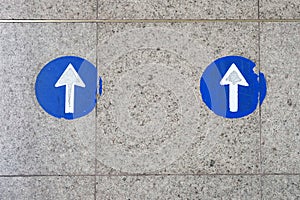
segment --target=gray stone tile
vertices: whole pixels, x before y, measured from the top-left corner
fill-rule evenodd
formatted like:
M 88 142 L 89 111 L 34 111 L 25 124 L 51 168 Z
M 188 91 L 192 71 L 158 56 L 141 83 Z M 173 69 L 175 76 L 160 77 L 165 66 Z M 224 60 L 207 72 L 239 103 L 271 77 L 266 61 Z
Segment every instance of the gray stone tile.
M 299 19 L 300 17 L 300 1 L 298 0 L 261 0 L 260 3 L 260 17 L 264 19 Z
M 4 175 L 11 174 L 84 174 L 94 172 L 95 132 L 95 112 L 92 112 L 86 117 L 70 121 L 55 118 L 46 113 L 39 105 L 35 96 L 35 81 L 38 74 L 44 65 L 54 58 L 65 55 L 74 55 L 83 57 L 95 63 L 96 57 L 95 53 L 96 33 L 96 24 L 63 24 L 0 24 L 0 28 L 1 32 L 0 37 L 1 48 L 0 52 L 0 67 L 1 73 L 0 92 L 1 98 L 0 105 L 1 109 L 0 114 L 0 174 Z
M 258 111 L 247 117 L 240 119 L 231 120 L 216 116 L 204 104 L 199 93 L 199 80 L 205 68 L 217 58 L 227 55 L 242 55 L 256 61 L 257 57 L 257 41 L 258 25 L 251 23 L 191 23 L 139 24 L 99 24 L 98 64 L 100 76 L 104 77 L 103 82 L 104 87 L 103 94 L 99 99 L 97 107 L 97 174 L 143 173 L 254 173 L 259 171 L 259 115 Z
M 6 178 L 0 177 L 0 199 L 14 200 L 17 199 L 28 199 L 37 200 L 41 199 L 50 200 L 56 199 L 59 200 L 65 199 L 72 200 L 79 199 L 85 199 L 90 200 L 94 199 L 94 177 L 85 177 L 80 177 L 14 177 Z
M 261 58 L 261 63 L 262 69 L 266 72 L 268 84 L 268 94 L 262 110 L 262 161 L 264 173 L 300 173 L 300 126 L 300 102 L 299 98 L 300 88 L 300 67 L 300 39 L 299 35 L 300 29 L 300 23 L 265 23 L 262 27 Z
M 300 175 L 274 175 L 271 175 L 267 176 L 263 176 L 262 179 L 262 192 L 263 200 L 267 200 L 271 199 L 276 200 L 299 200 L 300 198 Z
M 259 177 L 253 176 L 128 176 L 118 177 L 98 177 L 97 184 L 97 199 L 240 199 L 238 200 L 247 199 L 260 199 Z
M 0 11 L 0 18 L 3 19 L 95 19 L 97 15 L 96 6 L 97 8 L 97 0 L 81 0 L 77 1 L 55 0 L 50 1 L 44 0 L 35 1 L 31 0 L 30 1 L 26 0 L 1 0 L 0 3 L 1 4 Z
M 98 17 L 101 19 L 257 19 L 258 15 L 258 4 L 257 0 L 235 0 L 195 1 L 190 1 L 170 0 L 166 1 L 156 0 L 128 0 L 124 1 L 118 0 L 113 1 L 111 0 L 99 0 L 98 7 Z

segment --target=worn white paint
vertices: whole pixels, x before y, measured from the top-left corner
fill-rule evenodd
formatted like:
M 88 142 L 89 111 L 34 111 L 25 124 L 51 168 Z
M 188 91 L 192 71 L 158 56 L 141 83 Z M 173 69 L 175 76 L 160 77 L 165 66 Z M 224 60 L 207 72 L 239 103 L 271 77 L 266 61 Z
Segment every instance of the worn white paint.
M 221 81 L 220 82 L 221 85 L 229 85 L 229 108 L 231 112 L 237 112 L 238 110 L 238 87 L 239 85 L 244 86 L 249 86 L 249 85 L 246 80 L 242 74 L 239 70 L 237 66 L 233 63 L 225 74 Z
M 85 83 L 82 80 L 79 75 L 76 71 L 71 63 L 70 63 L 61 76 L 56 83 L 55 86 L 56 87 L 66 86 L 65 91 L 65 113 L 74 113 L 74 99 L 75 91 L 74 93 L 75 85 L 81 87 L 85 87 Z

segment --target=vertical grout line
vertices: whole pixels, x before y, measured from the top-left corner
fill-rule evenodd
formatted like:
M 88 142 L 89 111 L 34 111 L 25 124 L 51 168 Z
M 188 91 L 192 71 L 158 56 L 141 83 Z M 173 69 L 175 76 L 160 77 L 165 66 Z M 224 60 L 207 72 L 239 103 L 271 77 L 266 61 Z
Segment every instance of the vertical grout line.
M 96 18 L 98 21 L 99 11 L 99 0 L 96 0 Z
M 262 198 L 262 177 L 263 173 L 262 164 L 262 111 L 260 102 L 261 98 L 260 93 L 259 91 L 259 131 L 260 139 L 259 145 L 260 151 L 259 155 L 260 169 L 260 186 L 261 200 Z M 258 54 L 259 72 L 260 75 L 261 71 L 261 22 L 259 22 L 258 25 L 259 28 L 258 29 L 259 34 L 258 39 Z M 260 77 L 259 79 L 259 85 L 260 83 Z
M 96 43 L 95 47 L 96 47 L 95 51 L 96 55 L 96 67 L 97 75 L 96 73 L 97 79 L 97 88 L 95 112 L 95 136 L 94 134 L 95 140 L 95 145 L 94 154 L 95 158 L 94 163 L 95 170 L 94 171 L 94 200 L 98 199 L 97 198 L 97 116 L 98 98 L 98 90 L 99 92 L 98 85 L 98 51 L 98 23 L 95 23 L 96 27 Z
M 93 159 L 95 159 L 94 163 L 95 167 L 94 174 L 94 200 L 98 199 L 97 198 L 97 119 L 98 113 L 97 115 L 98 101 L 98 94 L 99 90 L 98 86 L 99 80 L 98 81 L 99 75 L 98 70 L 98 23 L 95 23 L 96 27 L 96 42 L 95 47 L 96 59 L 97 83 L 96 101 L 95 112 L 95 145 L 94 143 L 95 147 L 94 154 L 95 158 Z M 98 20 L 98 6 L 99 0 L 96 0 L 96 20 Z
M 258 3 L 257 10 L 257 15 L 259 21 L 260 19 L 260 0 L 258 0 L 257 3 Z
M 261 126 L 262 119 L 261 110 L 260 99 L 261 97 L 259 92 L 259 95 L 259 133 L 259 175 L 260 193 L 260 199 L 262 200 L 263 198 L 262 174 L 263 176 L 262 171 L 262 124 Z M 260 75 L 261 69 L 261 23 L 262 22 L 258 21 L 258 70 L 258 71 Z M 257 10 L 257 12 L 258 20 L 260 20 L 260 0 L 257 0 L 258 5 Z M 260 77 L 258 80 L 260 84 Z

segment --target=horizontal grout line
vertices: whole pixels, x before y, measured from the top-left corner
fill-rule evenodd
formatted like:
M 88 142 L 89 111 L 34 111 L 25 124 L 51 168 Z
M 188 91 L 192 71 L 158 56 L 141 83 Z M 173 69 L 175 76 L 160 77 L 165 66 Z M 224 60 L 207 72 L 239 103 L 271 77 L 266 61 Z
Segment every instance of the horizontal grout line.
M 221 173 L 209 174 L 205 174 L 198 173 L 194 174 L 122 174 L 108 175 L 102 174 L 104 175 L 99 174 L 95 176 L 104 176 L 102 177 L 110 176 L 112 177 L 117 176 L 115 177 L 122 176 L 120 177 L 125 176 L 283 176 L 281 175 L 287 176 L 300 175 L 300 173 L 283 173 L 281 174 L 277 173 L 271 174 L 273 173 L 268 174 L 264 173 L 266 174 L 255 173 L 249 174 L 244 173 L 230 174 Z
M 22 177 L 93 177 L 96 175 L 85 174 L 87 175 L 71 175 L 73 174 L 68 175 L 64 174 L 65 175 L 55 174 L 52 175 L 48 174 L 32 175 L 27 175 L 21 174 L 19 175 L 0 175 L 0 178 L 7 178 Z
M 102 174 L 93 175 L 89 174 L 85 175 L 71 175 L 73 174 L 67 175 L 68 174 L 60 175 L 45 175 L 47 174 L 41 175 L 0 175 L 0 178 L 9 178 L 34 177 L 96 177 L 121 177 L 128 176 L 126 177 L 142 176 L 146 177 L 153 176 L 160 176 L 158 177 L 164 176 L 168 177 L 169 176 L 300 176 L 300 173 L 277 173 L 271 174 L 273 173 L 259 174 L 260 173 L 252 174 L 222 174 L 218 173 L 220 174 L 110 174 L 112 175 L 107 174 L 107 175 Z
M 0 19 L 0 23 L 197 23 L 218 22 L 260 22 L 264 23 L 271 22 L 300 22 L 300 19 Z

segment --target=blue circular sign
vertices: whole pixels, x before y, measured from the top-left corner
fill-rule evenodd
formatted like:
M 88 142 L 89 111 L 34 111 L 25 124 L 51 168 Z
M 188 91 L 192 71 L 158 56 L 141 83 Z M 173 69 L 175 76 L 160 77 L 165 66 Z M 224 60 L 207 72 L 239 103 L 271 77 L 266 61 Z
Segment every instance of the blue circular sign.
M 83 58 L 72 56 L 64 56 L 53 60 L 44 66 L 37 77 L 35 87 L 36 97 L 39 103 L 44 110 L 51 115 L 58 118 L 73 119 L 85 116 L 93 110 L 96 104 L 97 86 L 97 70 L 93 64 Z
M 200 92 L 202 96 L 202 99 L 209 109 L 218 115 L 227 118 L 238 118 L 246 116 L 254 112 L 257 107 L 259 101 L 261 105 L 266 95 L 267 86 L 265 78 L 262 73 L 256 74 L 254 71 L 255 63 L 249 59 L 239 56 L 228 56 L 217 59 L 206 68 L 200 80 Z

